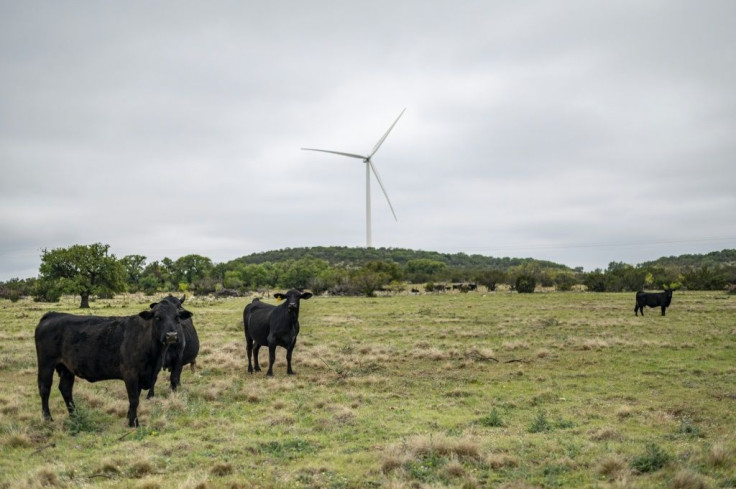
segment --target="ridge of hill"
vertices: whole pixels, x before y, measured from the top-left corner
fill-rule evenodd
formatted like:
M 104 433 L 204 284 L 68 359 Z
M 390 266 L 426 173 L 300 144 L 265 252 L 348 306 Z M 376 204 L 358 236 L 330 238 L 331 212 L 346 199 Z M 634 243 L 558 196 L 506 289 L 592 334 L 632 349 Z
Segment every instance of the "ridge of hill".
M 723 249 L 725 250 L 711 252 L 706 254 L 685 254 L 677 256 L 660 257 L 656 260 L 640 263 L 639 266 L 644 267 L 659 266 L 663 267 L 674 266 L 682 268 L 699 268 L 704 266 L 716 268 L 723 266 L 736 266 L 736 249 Z
M 429 251 L 398 248 L 370 248 L 335 246 L 287 248 L 250 254 L 228 262 L 226 266 L 237 264 L 259 264 L 269 262 L 273 263 L 291 260 L 298 260 L 308 258 L 325 260 L 332 266 L 361 267 L 372 261 L 391 261 L 403 266 L 413 260 L 431 260 L 443 263 L 452 268 L 485 268 L 505 270 L 511 267 L 525 264 L 530 265 L 536 265 L 542 268 L 550 268 L 564 270 L 572 270 L 568 266 L 548 261 L 529 258 L 492 257 L 475 254 L 470 255 L 463 253 L 444 253 Z

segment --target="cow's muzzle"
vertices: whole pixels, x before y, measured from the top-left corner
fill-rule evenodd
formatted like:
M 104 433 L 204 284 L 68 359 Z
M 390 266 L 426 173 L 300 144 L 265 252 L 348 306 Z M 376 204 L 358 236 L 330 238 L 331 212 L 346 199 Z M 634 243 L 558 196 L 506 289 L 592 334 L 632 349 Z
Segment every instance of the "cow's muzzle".
M 167 332 L 165 335 L 163 343 L 167 345 L 169 345 L 177 342 L 178 340 L 178 333 L 176 332 Z

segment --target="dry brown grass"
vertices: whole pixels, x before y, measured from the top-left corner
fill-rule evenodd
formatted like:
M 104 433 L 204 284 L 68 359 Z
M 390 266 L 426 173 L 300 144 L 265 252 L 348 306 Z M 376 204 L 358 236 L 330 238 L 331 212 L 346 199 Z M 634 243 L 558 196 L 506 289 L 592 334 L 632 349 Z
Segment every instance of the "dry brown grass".
M 627 474 L 629 471 L 626 461 L 619 455 L 612 455 L 601 460 L 596 469 L 597 473 L 605 477 L 610 481 L 621 479 L 623 475 Z
M 504 468 L 516 467 L 519 466 L 520 461 L 518 457 L 513 455 L 510 455 L 506 453 L 494 453 L 489 455 L 486 459 L 487 464 L 494 470 L 498 470 Z
M 591 434 L 590 439 L 594 441 L 623 441 L 624 437 L 621 432 L 614 428 L 608 427 L 598 429 Z
M 710 487 L 706 480 L 699 474 L 685 469 L 677 472 L 670 483 L 670 489 L 707 489 Z
M 232 464 L 228 463 L 224 463 L 215 463 L 210 470 L 210 474 L 219 477 L 226 476 L 232 474 L 234 470 Z
M 628 418 L 633 415 L 634 411 L 633 407 L 627 405 L 623 405 L 617 409 L 616 413 L 617 419 L 622 420 Z
M 715 442 L 708 450 L 706 454 L 706 464 L 711 467 L 726 467 L 733 464 L 733 451 L 728 448 L 723 442 Z

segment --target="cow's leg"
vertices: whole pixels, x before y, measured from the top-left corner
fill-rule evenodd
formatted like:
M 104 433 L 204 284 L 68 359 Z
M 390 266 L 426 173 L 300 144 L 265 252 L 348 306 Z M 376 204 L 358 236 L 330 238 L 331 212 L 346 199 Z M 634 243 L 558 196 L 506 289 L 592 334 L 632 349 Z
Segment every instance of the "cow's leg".
M 248 363 L 248 372 L 251 373 L 254 371 L 252 363 L 253 347 L 253 339 L 246 336 L 246 344 Z M 256 356 L 256 364 L 257 362 L 257 354 Z
M 253 353 L 254 371 L 258 372 L 262 371 L 261 370 L 258 357 L 259 357 L 259 352 L 261 345 L 256 343 L 254 346 L 253 351 Z
M 287 363 L 287 374 L 290 375 L 294 375 L 295 373 L 292 369 L 291 361 L 292 359 L 293 346 L 289 348 L 288 347 L 286 355 Z
M 275 362 L 275 356 L 276 346 L 275 342 L 271 342 L 270 344 L 269 342 L 269 364 L 267 372 L 267 376 L 273 376 L 273 366 Z
M 49 421 L 53 421 L 49 408 L 49 403 L 48 403 L 52 385 L 54 368 L 49 366 L 39 366 L 38 375 L 38 386 L 41 399 L 43 418 Z
M 292 369 L 292 355 L 296 342 L 296 338 L 294 338 L 294 340 L 290 346 L 287 349 L 286 357 L 287 361 L 287 374 L 290 375 L 294 375 L 295 373 Z
M 73 373 L 63 365 L 58 365 L 56 369 L 60 377 L 59 388 L 69 413 L 73 414 L 75 407 L 73 399 L 73 388 L 75 377 Z
M 180 379 L 181 373 L 183 369 L 183 365 L 181 360 L 178 360 L 176 365 L 172 369 L 170 377 L 170 382 L 172 391 L 176 391 L 179 385 L 181 384 Z
M 666 306 L 662 306 L 661 309 L 661 315 L 664 316 L 665 316 L 665 314 Z
M 635 316 L 638 316 L 638 312 L 639 308 L 638 304 L 637 305 L 636 304 L 634 309 L 635 313 Z
M 141 389 L 139 387 L 137 379 L 125 379 L 125 383 L 129 401 L 129 410 L 127 415 L 129 427 L 138 427 L 139 425 L 137 414 Z

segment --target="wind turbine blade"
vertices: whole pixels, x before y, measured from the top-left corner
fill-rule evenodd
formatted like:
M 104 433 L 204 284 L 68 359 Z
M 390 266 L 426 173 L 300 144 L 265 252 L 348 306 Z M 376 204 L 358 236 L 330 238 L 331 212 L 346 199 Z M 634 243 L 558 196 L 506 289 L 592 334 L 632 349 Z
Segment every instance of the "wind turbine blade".
M 398 220 L 385 188 L 374 164 L 370 160 L 366 162 L 370 167 L 374 174 L 385 197 L 393 215 L 396 221 L 398 222 Z
M 319 149 L 307 148 L 300 148 L 303 150 L 315 151 L 329 153 L 334 154 L 366 160 L 369 157 L 362 155 L 360 155 L 349 153 L 335 151 Z
M 368 158 L 369 159 L 376 153 L 387 137 L 395 125 L 403 114 L 405 112 L 406 108 L 404 108 L 394 122 L 389 128 L 383 136 L 377 143 L 369 155 Z

